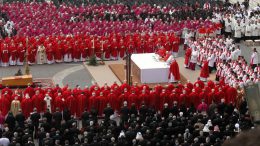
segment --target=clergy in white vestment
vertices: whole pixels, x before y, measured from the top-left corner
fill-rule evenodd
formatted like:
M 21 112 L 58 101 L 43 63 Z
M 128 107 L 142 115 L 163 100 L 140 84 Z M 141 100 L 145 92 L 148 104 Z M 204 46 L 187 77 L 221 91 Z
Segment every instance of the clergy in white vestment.
M 234 36 L 236 43 L 239 43 L 242 36 L 242 27 L 239 22 L 237 26 L 235 26 L 234 32 Z
M 247 26 L 246 24 L 245 33 L 245 38 L 246 40 L 251 39 L 253 27 L 252 26 L 250 21 Z
M 51 113 L 51 108 L 52 104 L 51 106 L 52 98 L 53 97 L 51 97 L 47 94 L 46 94 L 44 99 L 45 103 L 45 107 L 47 110 L 48 108 Z
M 256 20 L 254 24 L 252 24 L 252 37 L 254 40 L 257 39 L 258 35 L 258 32 L 260 28 L 259 27 L 257 23 L 257 22 Z
M 191 70 L 195 70 L 195 69 L 197 62 L 199 53 L 196 47 L 192 50 L 192 52 L 191 57 L 189 65 L 189 67 Z
M 39 45 L 41 46 L 38 46 L 37 53 L 37 57 L 36 55 L 37 60 L 37 64 L 45 64 L 46 62 L 46 50 L 44 46 L 43 45 Z
M 225 34 L 226 38 L 227 36 L 231 36 L 232 28 L 232 23 L 230 19 L 231 18 L 229 18 L 225 20 Z
M 209 57 L 207 59 L 209 63 L 208 64 L 209 68 L 209 72 L 210 74 L 213 70 L 215 65 L 215 54 L 213 53 L 212 52 L 210 56 L 209 54 Z
M 251 56 L 250 63 L 250 64 L 253 70 L 256 66 L 257 68 L 258 62 L 259 64 L 258 59 L 258 53 L 255 47 Z

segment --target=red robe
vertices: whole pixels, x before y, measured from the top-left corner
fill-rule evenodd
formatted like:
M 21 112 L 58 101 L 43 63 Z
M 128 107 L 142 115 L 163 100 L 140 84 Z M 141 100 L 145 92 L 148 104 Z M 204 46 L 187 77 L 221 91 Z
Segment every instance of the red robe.
M 194 92 L 191 92 L 189 95 L 191 102 L 192 103 L 193 103 L 196 108 L 200 103 L 201 102 L 199 97 L 198 93 Z
M 108 99 L 108 101 L 113 109 L 117 109 L 116 108 L 117 103 L 115 102 L 117 97 L 115 93 L 111 92 L 112 93 L 109 93 L 107 97 Z
M 160 97 L 159 104 L 159 109 L 157 110 L 162 110 L 165 103 L 166 103 L 166 98 L 167 100 L 168 96 L 166 92 L 162 92 L 159 97 Z
M 192 50 L 191 48 L 188 48 L 185 53 L 185 60 L 184 64 L 185 66 L 189 66 L 190 58 L 191 58 Z
M 44 107 L 45 103 L 44 98 L 42 94 L 38 94 L 40 95 L 35 95 L 32 97 L 33 107 L 37 108 L 37 112 L 43 112 L 44 110 L 45 105 Z
M 237 97 L 237 92 L 236 88 L 232 87 L 229 87 L 226 92 L 226 99 L 227 103 L 232 103 L 230 102 L 235 103 L 235 101 Z
M 10 88 L 6 87 L 3 89 L 2 88 L 2 93 L 1 91 L 2 95 L 7 92 L 8 95 L 12 96 L 13 92 Z
M 54 51 L 54 59 L 58 61 L 61 61 L 62 60 L 63 52 L 64 54 L 63 47 L 62 49 L 60 45 L 57 45 L 57 47 Z
M 199 93 L 199 103 L 201 103 L 202 99 L 206 100 L 208 98 L 208 94 L 204 93 L 206 92 L 203 92 Z
M 31 115 L 30 114 L 33 110 L 33 103 L 31 98 L 26 99 L 28 98 L 24 98 L 21 103 L 21 108 L 23 113 L 26 118 L 27 118 Z
M 77 97 L 77 117 L 81 117 L 81 115 L 84 111 L 87 106 L 87 98 L 84 94 L 80 94 L 80 95 L 74 97 Z
M 24 95 L 26 95 L 28 93 L 31 98 L 32 98 L 35 93 L 34 88 L 33 88 L 30 86 L 28 86 L 24 91 Z
M 69 110 L 71 114 L 71 115 L 75 115 L 77 111 L 77 100 L 73 95 L 69 95 L 71 96 L 67 97 L 66 102 L 66 106 Z
M 9 100 L 3 97 L 1 97 L 0 100 L 0 111 L 2 111 L 2 115 L 4 116 L 9 112 L 10 108 L 10 104 Z
M 90 96 L 89 100 L 88 109 L 89 111 L 92 107 L 93 108 L 97 109 L 98 105 L 97 107 L 97 96 L 96 95 L 94 96 Z
M 208 62 L 206 59 L 203 63 L 200 74 L 200 77 L 204 78 L 208 78 L 209 76 L 209 71 Z
M 25 49 L 23 45 L 19 45 L 18 48 L 18 61 L 20 62 L 24 62 L 25 56 Z
M 54 101 L 54 105 L 55 109 L 58 108 L 59 108 L 60 111 L 63 111 L 65 107 L 65 103 L 66 105 L 65 100 L 61 94 L 61 96 L 57 96 Z
M 8 48 L 1 48 L 1 56 L 0 57 L 2 61 L 2 63 L 8 63 L 9 62 L 9 58 L 10 54 Z
M 9 47 L 10 57 L 12 61 L 16 61 L 17 59 L 18 53 L 15 45 L 13 44 Z
M 37 49 L 33 47 L 29 47 L 28 50 L 28 61 L 31 63 L 35 63 L 36 61 L 36 54 L 37 50 L 36 52 Z
M 135 85 L 131 87 L 131 93 L 133 90 L 135 94 L 138 95 L 140 91 L 140 87 L 139 86 L 135 86 Z
M 149 97 L 148 95 L 146 99 L 145 97 L 145 102 L 148 107 L 154 108 L 156 103 L 157 95 L 157 93 L 153 91 L 151 93 L 150 91 Z
M 98 113 L 101 117 L 102 116 L 104 109 L 107 105 L 108 101 L 107 97 L 103 96 L 102 97 L 101 95 L 97 97 L 97 107 Z
M 179 37 L 175 37 L 172 45 L 172 51 L 174 52 L 178 52 L 180 43 L 180 38 Z
M 12 96 L 8 95 L 10 94 L 5 94 L 1 96 L 3 97 L 2 98 L 8 99 L 7 100 L 9 103 L 10 105 L 12 101 Z
M 186 104 L 187 96 L 186 94 L 185 94 L 180 94 L 179 99 L 179 104 L 183 104 L 188 105 Z
M 142 102 L 144 102 L 147 97 L 148 96 L 150 96 L 146 93 L 143 93 L 138 96 L 137 97 L 137 101 L 136 106 L 138 110 L 141 106 Z
M 116 58 L 118 55 L 118 44 L 116 40 L 113 40 L 111 43 L 110 49 L 111 51 L 111 56 Z
M 217 93 L 216 91 L 215 98 L 217 104 L 220 103 L 222 98 L 226 99 L 225 98 L 225 95 L 223 91 L 218 91 Z
M 126 94 L 123 93 L 120 95 L 119 96 L 117 99 L 117 106 L 120 108 L 123 104 L 124 101 L 127 101 L 127 97 Z
M 180 80 L 180 74 L 179 67 L 177 61 L 173 61 L 170 66 L 169 73 L 168 79 L 169 78 L 170 80 L 171 74 L 173 75 L 175 80 Z
M 131 106 L 134 102 L 136 105 L 137 95 L 134 93 L 133 93 L 129 95 L 128 98 L 128 107 L 132 107 Z

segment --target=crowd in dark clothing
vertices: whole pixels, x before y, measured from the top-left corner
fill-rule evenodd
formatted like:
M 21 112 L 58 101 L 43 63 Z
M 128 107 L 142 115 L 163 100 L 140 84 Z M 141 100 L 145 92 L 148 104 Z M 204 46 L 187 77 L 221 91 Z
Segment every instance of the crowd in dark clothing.
M 9 36 L 11 37 L 16 35 L 17 34 L 17 30 L 16 29 L 12 26 L 10 25 L 12 24 L 6 24 L 8 23 L 12 20 L 10 20 L 8 14 L 5 12 L 1 12 L 1 9 L 0 12 L 0 38 L 4 38 L 3 39 Z M 11 28 L 11 30 L 10 34 L 5 30 L 9 29 L 10 28 L 8 27 L 13 27 L 14 28 Z
M 10 141 L 10 145 L 14 146 L 18 144 L 29 146 L 35 145 L 33 140 L 38 140 L 40 146 L 60 146 L 58 145 L 84 146 L 157 146 L 161 145 L 166 146 L 177 146 L 181 145 L 186 146 L 190 145 L 195 146 L 199 146 L 203 145 L 208 146 L 220 146 L 225 140 L 229 139 L 244 130 L 250 129 L 254 126 L 251 121 L 250 116 L 247 110 L 247 104 L 244 99 L 238 109 L 231 103 L 222 102 L 218 104 L 212 103 L 207 112 L 203 113 L 197 112 L 195 106 L 187 107 L 183 104 L 179 106 L 176 102 L 171 108 L 166 103 L 162 111 L 158 111 L 143 104 L 138 111 L 134 104 L 129 108 L 126 101 L 117 114 L 108 104 L 104 111 L 104 119 L 99 119 L 97 110 L 93 108 L 89 111 L 84 111 L 80 119 L 75 119 L 66 108 L 62 113 L 57 108 L 55 112 L 51 113 L 47 110 L 44 114 L 39 114 L 36 109 L 27 120 L 21 111 L 15 117 L 10 112 L 5 119 L 5 123 L 4 127 L 0 132 L 1 137 L 7 137 Z

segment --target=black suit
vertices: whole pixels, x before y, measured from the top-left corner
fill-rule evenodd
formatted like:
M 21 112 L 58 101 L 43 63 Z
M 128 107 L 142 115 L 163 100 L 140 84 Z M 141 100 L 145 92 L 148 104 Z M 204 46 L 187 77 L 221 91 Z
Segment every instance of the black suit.
M 62 113 L 60 112 L 56 112 L 54 113 L 53 114 L 53 118 L 55 126 L 55 127 L 60 128 L 62 119 Z
M 24 126 L 24 122 L 26 118 L 25 117 L 23 114 L 24 113 L 18 113 L 15 117 L 15 118 L 18 123 L 19 127 L 23 128 Z

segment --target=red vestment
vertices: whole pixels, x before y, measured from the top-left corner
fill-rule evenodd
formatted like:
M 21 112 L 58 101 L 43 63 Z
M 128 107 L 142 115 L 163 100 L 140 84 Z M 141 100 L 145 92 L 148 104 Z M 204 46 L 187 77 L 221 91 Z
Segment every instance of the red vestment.
M 12 96 L 13 92 L 10 88 L 6 87 L 3 89 L 2 88 L 2 93 L 1 91 L 2 95 L 7 92 L 8 95 Z
M 208 62 L 206 59 L 203 63 L 200 74 L 200 77 L 204 78 L 208 78 L 209 76 L 209 71 Z
M 104 109 L 107 105 L 108 101 L 107 97 L 103 96 L 101 96 L 101 95 L 97 97 L 97 109 L 100 116 L 103 114 Z
M 128 107 L 132 107 L 131 106 L 134 102 L 136 105 L 137 95 L 134 93 L 133 93 L 129 95 L 128 98 Z
M 21 103 L 21 108 L 23 113 L 26 118 L 27 118 L 31 115 L 30 114 L 33 110 L 33 103 L 31 98 L 24 98 Z
M 77 117 L 81 117 L 81 115 L 84 111 L 87 106 L 87 98 L 84 94 L 80 94 L 80 95 L 74 97 L 77 97 Z
M 138 110 L 140 108 L 142 103 L 146 101 L 144 100 L 148 97 L 146 96 L 150 96 L 146 93 L 143 93 L 138 96 L 137 97 L 137 101 L 136 106 Z M 145 102 L 145 104 L 146 104 L 146 103 Z
M 198 93 L 195 92 L 191 92 L 189 95 L 191 102 L 192 103 L 193 103 L 195 107 L 197 107 L 201 101 L 200 100 Z
M 170 79 L 171 75 L 175 76 L 174 77 L 174 80 L 180 80 L 180 74 L 179 67 L 177 61 L 173 61 L 170 66 L 168 79 Z
M 28 93 L 31 98 L 32 98 L 35 93 L 34 88 L 33 88 L 30 86 L 28 86 L 24 91 L 24 95 L 26 95 Z
M 4 116 L 8 113 L 10 109 L 10 106 L 11 102 L 10 104 L 9 100 L 4 97 L 0 97 L 0 111 L 2 111 L 2 115 L 4 115 Z
M 188 48 L 185 53 L 185 59 L 184 64 L 185 66 L 189 66 L 190 58 L 191 58 L 192 50 L 191 48 Z
M 237 89 L 233 87 L 229 87 L 227 90 L 226 95 L 226 99 L 227 103 L 235 103 L 235 101 L 237 97 Z
M 115 93 L 111 92 L 112 93 L 109 93 L 107 97 L 110 104 L 113 109 L 116 109 L 117 103 L 115 102 L 117 97 Z
M 45 103 L 44 98 L 42 94 L 38 94 L 40 95 L 35 95 L 32 97 L 33 107 L 37 108 L 37 112 L 39 112 L 39 113 L 44 111 L 44 107 Z
M 65 100 L 62 95 L 58 96 L 57 96 L 54 101 L 54 106 L 56 108 L 54 109 L 59 108 L 60 111 L 63 111 L 65 107 Z
M 71 96 L 67 97 L 66 102 L 66 108 L 68 108 L 71 114 L 71 115 L 75 115 L 77 111 L 77 100 L 73 95 L 69 95 Z

